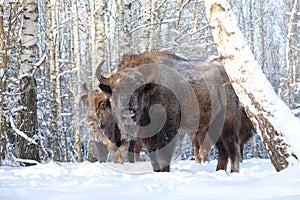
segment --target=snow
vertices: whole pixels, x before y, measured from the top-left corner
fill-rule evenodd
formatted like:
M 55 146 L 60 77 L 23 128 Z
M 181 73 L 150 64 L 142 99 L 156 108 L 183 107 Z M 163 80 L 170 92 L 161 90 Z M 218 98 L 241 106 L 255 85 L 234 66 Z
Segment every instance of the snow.
M 232 174 L 221 171 L 216 172 L 215 169 L 217 163 L 216 159 L 204 165 L 195 164 L 195 161 L 173 161 L 170 173 L 153 173 L 149 162 L 127 163 L 123 165 L 119 164 L 107 163 L 103 164 L 86 162 L 82 163 L 64 163 L 60 164 L 52 163 L 23 168 L 19 167 L 0 167 L 0 199 L 54 199 L 59 200 L 74 199 L 138 199 L 231 199 L 300 199 L 300 193 L 299 189 L 300 181 L 300 165 L 298 164 L 287 169 L 279 173 L 275 171 L 269 160 L 258 159 L 245 160 L 241 165 L 241 172 Z

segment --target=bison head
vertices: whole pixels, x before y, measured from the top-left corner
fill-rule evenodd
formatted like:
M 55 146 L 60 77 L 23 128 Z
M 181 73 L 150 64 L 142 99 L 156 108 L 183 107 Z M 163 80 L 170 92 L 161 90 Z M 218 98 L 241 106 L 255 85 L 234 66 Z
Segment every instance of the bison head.
M 109 100 L 111 107 L 113 117 L 118 126 L 121 131 L 121 135 L 122 139 L 130 139 L 129 135 L 135 137 L 138 131 L 137 128 L 138 128 L 136 119 L 143 109 L 141 106 L 141 95 L 144 91 L 144 89 L 150 90 L 155 87 L 154 85 L 150 86 L 148 85 L 155 79 L 156 73 L 156 67 L 150 64 L 140 66 L 138 69 L 134 68 L 124 69 L 118 72 L 107 77 L 102 76 L 97 69 L 97 77 L 100 82 L 99 88 L 105 95 Z
M 95 141 L 105 144 L 108 150 L 113 152 L 117 150 L 117 146 L 120 146 L 120 135 L 111 113 L 110 99 L 110 95 L 104 92 L 98 88 L 93 90 L 88 90 L 85 83 L 83 86 L 84 95 L 83 93 L 82 98 L 83 102 L 88 106 L 86 120 L 86 126 L 91 133 L 93 134 Z

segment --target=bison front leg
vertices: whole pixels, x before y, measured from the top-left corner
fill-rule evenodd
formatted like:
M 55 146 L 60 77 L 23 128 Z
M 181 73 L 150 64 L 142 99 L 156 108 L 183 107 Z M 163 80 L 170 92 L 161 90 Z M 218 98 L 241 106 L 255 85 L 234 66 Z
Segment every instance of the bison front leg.
M 139 141 L 137 141 L 136 140 L 134 153 L 135 159 L 136 162 L 141 161 L 140 153 L 142 150 L 142 143 Z
M 128 149 L 128 147 L 129 143 L 125 142 L 124 141 L 120 147 L 117 147 L 114 143 L 109 140 L 108 140 L 106 144 L 106 146 L 108 150 L 112 156 L 114 158 L 112 158 L 115 163 L 119 163 L 123 164 L 125 159 L 125 155 Z
M 175 135 L 175 137 L 170 141 L 171 140 L 167 140 L 165 144 L 160 148 L 157 151 L 157 159 L 159 163 L 160 167 L 160 172 L 170 172 L 170 166 L 173 155 L 176 145 L 177 142 L 180 138 L 179 134 L 173 133 L 175 134 L 171 134 L 172 136 Z
M 124 144 L 120 146 L 117 150 L 117 151 L 114 152 L 114 161 L 115 163 L 119 163 L 123 164 L 124 162 L 126 153 L 128 149 L 128 145 L 126 144 Z
M 152 146 L 148 146 L 147 149 L 148 150 L 151 163 L 152 167 L 154 172 L 169 172 L 170 170 L 170 161 L 167 161 L 172 159 L 170 158 L 169 160 L 166 152 L 163 152 L 163 150 L 158 148 L 156 144 Z M 153 144 L 155 140 L 153 140 L 152 142 Z
M 140 161 L 140 153 L 142 149 L 142 143 L 141 145 L 140 141 L 136 140 L 132 140 L 129 142 L 129 146 L 127 154 L 127 158 L 128 162 L 133 163 L 137 161 Z
M 107 146 L 100 142 L 95 142 L 95 144 L 97 152 L 97 157 L 100 163 L 101 162 L 105 162 L 107 161 L 108 153 L 109 153 L 106 147 Z
M 96 161 L 98 160 L 101 164 L 101 162 L 105 162 L 107 161 L 108 153 L 109 153 L 106 147 L 103 143 L 94 141 L 89 141 L 88 145 L 89 153 L 88 151 L 89 160 L 92 161 Z
M 135 140 L 131 140 L 129 144 L 129 147 L 127 155 L 128 162 L 133 163 L 135 162 L 135 157 L 134 159 L 135 152 L 135 148 L 136 142 Z
M 173 148 L 164 147 L 163 149 L 159 149 L 157 152 L 157 159 L 159 163 L 160 168 L 160 172 L 170 172 L 170 165 L 173 153 Z
M 152 167 L 154 172 L 161 172 L 161 169 L 159 163 L 157 159 L 156 153 L 155 151 L 153 152 L 149 152 L 149 155 Z

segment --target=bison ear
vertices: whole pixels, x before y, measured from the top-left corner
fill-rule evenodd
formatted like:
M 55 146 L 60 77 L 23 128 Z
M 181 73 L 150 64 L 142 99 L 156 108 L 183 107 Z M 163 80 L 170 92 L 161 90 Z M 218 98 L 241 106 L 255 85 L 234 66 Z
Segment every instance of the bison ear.
M 87 87 L 86 83 L 83 83 L 82 87 L 83 91 L 83 93 L 81 97 L 81 101 L 83 101 L 85 105 L 88 105 L 88 101 L 87 100 L 89 91 Z
M 111 95 L 112 94 L 112 90 L 110 86 L 108 85 L 106 85 L 101 83 L 100 82 L 99 87 L 104 93 Z
M 82 86 L 82 87 L 84 94 L 88 94 L 89 90 L 87 87 L 87 85 L 85 81 Z
M 88 105 L 88 100 L 87 102 L 88 96 L 89 95 L 85 94 L 81 96 L 81 101 L 83 101 L 85 105 Z
M 145 79 L 146 82 L 149 83 L 154 81 L 156 77 L 157 73 L 157 68 L 156 64 L 152 63 L 150 64 L 145 64 L 138 67 L 138 71 L 142 74 Z

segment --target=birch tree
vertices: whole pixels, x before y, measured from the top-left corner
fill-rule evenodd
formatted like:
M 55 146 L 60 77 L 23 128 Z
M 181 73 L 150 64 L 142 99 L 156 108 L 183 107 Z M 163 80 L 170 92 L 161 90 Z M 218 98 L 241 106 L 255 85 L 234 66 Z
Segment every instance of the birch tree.
M 74 108 L 75 108 L 74 118 L 76 123 L 75 142 L 76 149 L 78 156 L 78 162 L 82 162 L 83 160 L 81 150 L 81 142 L 80 138 L 81 134 L 80 113 L 80 108 L 81 96 L 82 92 L 81 91 L 82 84 L 81 83 L 81 65 L 80 48 L 79 29 L 79 22 L 78 9 L 77 0 L 74 0 L 73 11 L 73 12 L 75 16 L 74 37 L 76 62 L 77 76 L 77 95 L 75 98 Z
M 86 4 L 88 16 L 88 42 L 89 50 L 91 58 L 90 60 L 91 64 L 92 78 L 92 84 L 93 88 L 97 86 L 98 82 L 95 75 L 96 71 L 96 66 L 104 59 L 105 53 L 105 45 L 104 40 L 105 42 L 104 17 L 104 13 L 106 5 L 105 4 L 104 0 L 100 0 L 90 1 L 88 0 Z
M 53 154 L 52 156 L 55 161 L 60 161 L 59 139 L 57 123 L 58 116 L 57 97 L 58 99 L 57 88 L 57 82 L 56 82 L 58 74 L 58 70 L 56 60 L 56 58 L 57 60 L 55 44 L 56 46 L 56 33 L 57 33 L 55 29 L 57 25 L 55 13 L 57 1 L 54 1 L 46 0 L 46 27 L 48 33 L 47 35 L 48 40 L 47 42 L 48 62 L 50 70 L 50 87 L 51 109 L 51 129 L 53 141 L 52 142 L 53 144 L 52 149 Z
M 21 41 L 21 49 L 20 82 L 20 87 L 22 91 L 20 102 L 24 109 L 19 113 L 19 120 L 20 130 L 24 132 L 30 138 L 34 138 L 38 139 L 37 126 L 37 109 L 36 105 L 37 101 L 36 86 L 36 82 L 34 77 L 32 73 L 34 64 L 37 60 L 38 52 L 37 40 L 38 16 L 38 8 L 36 0 L 24 0 L 23 5 L 24 12 L 22 18 L 22 26 L 21 28 L 22 32 L 20 43 Z M 28 143 L 28 140 L 20 136 L 18 140 L 19 154 L 19 158 L 32 160 L 39 161 L 39 149 L 37 145 L 32 143 Z
M 264 5 L 263 0 L 259 0 L 258 3 L 258 13 L 259 21 L 258 19 L 259 29 L 259 63 L 262 69 L 263 67 L 264 69 L 265 63 L 264 58 L 265 60 L 264 51 L 264 37 L 265 39 L 264 32 L 264 15 L 263 11 L 264 9 Z
M 292 87 L 293 83 L 294 85 L 296 81 L 296 60 L 298 56 L 299 58 L 299 54 L 296 54 L 297 56 L 294 55 L 295 50 L 293 48 L 294 44 L 292 43 L 298 41 L 294 39 L 296 34 L 297 24 L 295 20 L 296 14 L 297 14 L 297 10 L 298 0 L 288 0 L 286 4 L 286 22 L 287 26 L 286 47 L 285 57 L 286 63 L 286 83 L 285 100 L 287 104 L 288 105 L 292 107 L 292 103 L 291 99 L 292 99 L 291 95 L 293 94 Z
M 6 141 L 5 130 L 6 132 L 6 127 L 4 115 L 4 94 L 6 86 L 6 66 L 5 41 L 4 26 L 3 17 L 0 17 L 0 53 L 1 51 L 0 58 L 1 63 L 0 70 L 0 166 L 2 165 L 2 161 L 5 157 Z M 0 13 L 4 13 L 3 7 L 0 3 Z
M 258 63 L 254 58 L 249 47 L 245 42 L 234 15 L 227 1 L 223 0 L 204 0 L 205 4 L 207 16 L 219 55 L 223 62 L 226 70 L 235 90 L 244 106 L 249 117 L 262 137 L 269 154 L 272 163 L 278 172 L 297 162 L 300 155 L 300 146 L 298 142 L 300 138 L 300 121 L 292 113 L 286 104 L 279 98 L 263 73 L 261 68 Z

